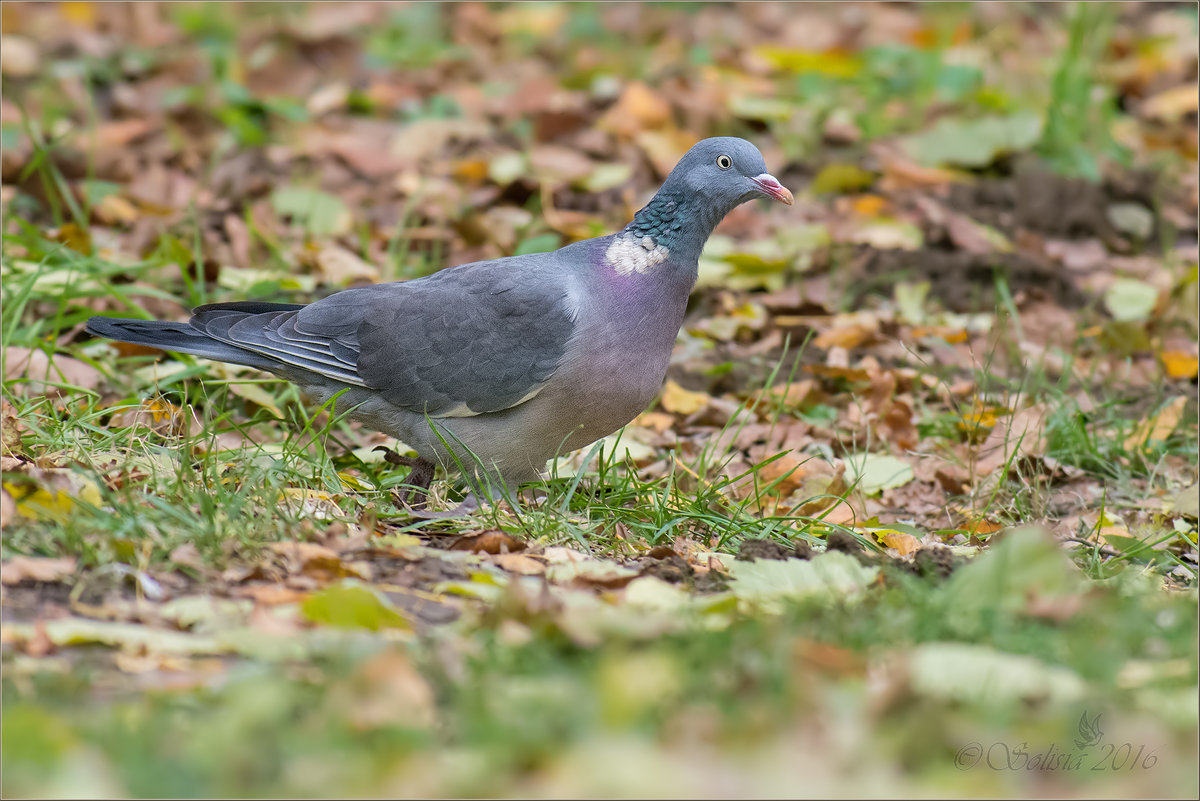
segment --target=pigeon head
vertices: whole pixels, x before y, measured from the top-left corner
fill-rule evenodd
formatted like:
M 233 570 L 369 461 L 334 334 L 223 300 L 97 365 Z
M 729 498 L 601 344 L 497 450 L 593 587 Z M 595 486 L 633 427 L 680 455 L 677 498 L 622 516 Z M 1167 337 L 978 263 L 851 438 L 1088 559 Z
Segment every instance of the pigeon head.
M 674 264 L 694 282 L 699 256 L 706 241 L 717 224 L 738 205 L 756 197 L 766 197 L 791 205 L 794 196 L 768 173 L 761 152 L 748 141 L 733 137 L 716 137 L 703 140 L 694 145 L 675 166 L 658 192 L 610 244 L 605 253 L 606 262 L 620 275 L 645 274 L 665 263 Z
M 742 203 L 757 197 L 767 197 L 789 205 L 793 204 L 793 194 L 767 171 L 763 156 L 755 146 L 746 140 L 734 137 L 715 137 L 702 140 L 692 147 L 678 163 L 664 183 L 663 190 L 701 198 L 721 217 Z

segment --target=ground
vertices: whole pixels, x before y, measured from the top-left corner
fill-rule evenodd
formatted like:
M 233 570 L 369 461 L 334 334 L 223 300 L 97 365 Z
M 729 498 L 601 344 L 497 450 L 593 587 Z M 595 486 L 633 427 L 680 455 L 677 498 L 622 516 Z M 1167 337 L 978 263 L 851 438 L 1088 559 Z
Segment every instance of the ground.
M 134 4 L 3 4 L 3 494 L 3 790 L 7 796 L 414 795 L 828 796 L 832 795 L 1195 796 L 1197 792 L 1197 14 L 1187 4 Z M 555 461 L 520 509 L 503 505 L 456 522 L 413 520 L 394 500 L 406 477 L 376 447 L 406 448 L 309 404 L 288 384 L 249 370 L 87 337 L 82 324 L 92 314 L 180 319 L 202 302 L 249 298 L 304 302 L 356 284 L 413 278 L 463 261 L 539 251 L 620 229 L 694 141 L 714 134 L 750 138 L 797 204 L 740 206 L 711 238 L 661 397 L 617 436 Z M 439 473 L 430 504 L 452 505 L 463 489 Z

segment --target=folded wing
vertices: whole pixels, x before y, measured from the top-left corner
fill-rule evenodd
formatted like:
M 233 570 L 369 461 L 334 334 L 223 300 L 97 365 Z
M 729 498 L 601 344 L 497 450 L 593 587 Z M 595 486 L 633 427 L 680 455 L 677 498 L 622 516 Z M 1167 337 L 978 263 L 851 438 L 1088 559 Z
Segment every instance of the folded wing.
M 293 371 L 302 370 L 349 385 L 374 389 L 394 405 L 435 416 L 466 416 L 499 411 L 521 403 L 539 392 L 558 368 L 574 328 L 573 314 L 561 282 L 541 281 L 504 260 L 467 265 L 417 280 L 347 290 L 300 308 L 248 303 L 217 304 L 196 309 L 190 326 L 216 340 L 270 359 Z

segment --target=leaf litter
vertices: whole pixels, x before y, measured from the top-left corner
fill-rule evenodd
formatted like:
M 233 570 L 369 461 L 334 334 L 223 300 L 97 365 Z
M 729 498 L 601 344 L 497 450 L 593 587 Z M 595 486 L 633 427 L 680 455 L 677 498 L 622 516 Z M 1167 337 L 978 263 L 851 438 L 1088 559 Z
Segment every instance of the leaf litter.
M 1115 599 L 1196 586 L 1195 43 L 1178 40 L 1177 10 L 1121 10 L 1101 83 L 1133 111 L 1111 124 L 1117 157 L 1090 181 L 1046 167 L 1092 157 L 1054 149 L 1070 96 L 1035 102 L 969 66 L 984 60 L 1015 77 L 1051 85 L 1035 66 L 1058 53 L 1051 31 L 1082 23 L 981 6 L 952 28 L 920 9 L 873 7 L 871 13 L 762 5 L 705 9 L 446 6 L 430 12 L 361 4 L 221 23 L 220 14 L 143 12 L 88 3 L 5 10 L 4 286 L 30 286 L 15 324 L 5 321 L 3 642 L 6 673 L 86 670 L 98 659 L 106 693 L 225 685 L 242 667 L 264 661 L 288 670 L 375 648 L 332 685 L 327 703 L 357 731 L 428 731 L 447 724 L 474 664 L 481 638 L 525 654 L 553 641 L 605 654 L 592 685 L 542 681 L 535 699 L 509 674 L 493 701 L 523 712 L 595 695 L 607 710 L 592 734 L 535 761 L 528 752 L 459 785 L 406 764 L 431 792 L 570 793 L 614 786 L 577 765 L 613 753 L 633 776 L 640 762 L 605 729 L 683 695 L 688 676 L 672 638 L 744 637 L 760 622 L 790 632 L 798 609 L 834 628 L 797 635 L 786 661 L 799 687 L 867 675 L 871 725 L 911 724 L 903 704 L 1072 704 L 1110 686 L 1094 669 L 1002 640 L 1010 620 L 1060 627 L 1121 623 Z M 296 478 L 250 515 L 292 514 L 279 542 L 236 542 L 226 525 L 223 543 L 180 541 L 168 529 L 45 536 L 96 510 L 142 509 L 196 458 L 254 446 L 265 460 L 322 443 L 282 444 L 295 401 L 224 367 L 204 366 L 239 402 L 212 443 L 195 443 L 217 403 L 178 391 L 187 364 L 166 360 L 135 373 L 153 354 L 85 342 L 78 322 L 92 312 L 180 317 L 180 298 L 317 297 L 344 286 L 414 277 L 450 263 L 542 250 L 616 229 L 696 138 L 716 132 L 753 137 L 798 196 L 795 211 L 740 209 L 720 226 L 702 257 L 700 282 L 660 400 L 605 448 L 646 490 L 607 501 L 596 461 L 573 455 L 555 465 L 600 515 L 554 493 L 570 535 L 507 515 L 464 529 L 379 522 L 383 474 L 361 458 L 339 461 L 334 482 Z M 886 608 L 900 631 L 909 612 L 886 604 L 913 579 L 955 641 L 902 642 L 873 631 L 865 648 L 835 631 Z M 656 754 L 672 795 L 719 761 L 668 728 Z M 706 700 L 728 683 L 761 688 L 769 679 L 723 644 L 719 670 L 685 697 Z M 45 441 L 53 421 L 79 419 L 91 394 L 102 404 L 89 426 L 130 433 L 128 440 Z M 695 68 L 635 73 L 620 55 L 635 40 L 663 64 L 693 57 Z M 785 769 L 737 769 L 738 790 L 796 788 Z M 775 722 L 788 764 L 817 737 L 805 722 Z M 707 702 L 682 704 L 680 731 L 718 731 Z M 1171 709 L 1178 686 L 1139 679 L 1142 705 Z M 980 34 L 989 26 L 1021 32 L 1022 49 L 995 52 Z M 338 433 L 358 455 L 383 442 L 352 426 Z M 810 786 L 867 787 L 813 766 Z M 231 57 L 213 61 L 191 44 L 201 30 Z M 1154 158 L 1177 158 L 1174 182 L 1144 168 Z M 764 46 L 746 53 L 733 33 L 749 24 Z M 27 122 L 58 117 L 51 148 Z M 973 628 L 982 619 L 1000 620 L 999 645 Z M 766 665 L 784 657 L 758 642 L 747 651 Z M 746 689 L 735 706 L 773 720 Z M 95 128 L 79 111 L 98 85 Z M 236 469 L 201 479 L 237 488 Z M 876 109 L 863 95 L 888 86 Z

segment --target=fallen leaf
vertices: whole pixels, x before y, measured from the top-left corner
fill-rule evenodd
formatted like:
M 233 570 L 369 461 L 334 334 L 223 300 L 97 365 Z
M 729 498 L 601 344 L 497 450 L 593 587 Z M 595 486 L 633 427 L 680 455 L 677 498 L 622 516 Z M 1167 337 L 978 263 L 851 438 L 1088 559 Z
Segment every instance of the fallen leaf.
M 514 553 L 525 550 L 528 546 L 525 542 L 516 539 L 501 531 L 486 531 L 467 535 L 457 538 L 450 547 L 450 550 L 464 551 L 493 554 Z
M 1200 367 L 1200 361 L 1194 353 L 1178 350 L 1167 350 L 1160 353 L 1160 358 L 1163 363 L 1167 376 L 1174 379 L 1189 379 L 1196 378 Z
M 824 350 L 834 347 L 841 347 L 849 349 L 861 346 L 870 342 L 875 338 L 876 331 L 874 327 L 863 325 L 851 325 L 833 328 L 818 335 L 813 341 L 814 346 Z
M 1042 117 L 1034 112 L 1019 112 L 1006 117 L 993 116 L 970 120 L 942 118 L 928 131 L 901 139 L 901 146 L 908 154 L 921 163 L 935 166 L 950 165 L 966 167 L 986 167 L 1002 154 L 1025 150 L 1037 142 L 1042 133 Z
M 667 411 L 675 414 L 688 415 L 695 413 L 707 406 L 711 399 L 708 394 L 701 392 L 694 392 L 685 389 L 673 380 L 666 380 L 661 395 L 661 405 Z
M 641 131 L 665 127 L 671 120 L 671 105 L 665 98 L 639 81 L 633 81 L 623 89 L 617 101 L 597 123 L 597 127 L 628 138 Z
M 352 682 L 340 685 L 336 691 L 338 711 L 344 711 L 346 718 L 357 730 L 368 731 L 384 727 L 401 727 L 407 731 L 425 729 L 434 724 L 437 714 L 437 705 L 434 690 L 417 669 L 408 655 L 399 650 L 389 649 L 381 652 L 366 660 L 356 672 Z
M 75 557 L 63 557 L 59 558 L 16 556 L 0 565 L 0 582 L 7 585 L 20 583 L 25 581 L 50 583 L 59 581 L 73 575 L 77 565 Z
M 1167 511 L 1194 519 L 1200 517 L 1200 484 L 1193 484 L 1192 486 L 1186 487 L 1167 497 L 1166 501 Z
M 30 470 L 20 479 L 5 480 L 2 487 L 14 498 L 17 515 L 39 521 L 63 521 L 73 513 L 81 501 L 95 507 L 101 506 L 102 498 L 98 485 L 90 478 L 64 468 L 55 468 L 40 470 Z
M 729 590 L 740 599 L 752 602 L 775 601 L 786 599 L 814 597 L 832 600 L 857 598 L 875 579 L 879 568 L 863 566 L 855 557 L 839 552 L 826 552 L 807 561 L 802 559 L 734 561 L 729 570 L 732 577 Z
M 820 194 L 833 194 L 858 191 L 868 188 L 874 183 L 877 175 L 853 164 L 834 163 L 825 166 L 812 181 L 809 188 L 812 192 Z
M 912 465 L 906 461 L 890 455 L 869 453 L 846 456 L 845 460 L 847 480 L 864 494 L 871 495 L 887 489 L 892 489 L 905 485 L 915 477 Z
M 1185 395 L 1173 399 L 1163 406 L 1156 413 L 1141 421 L 1125 439 L 1124 444 L 1127 449 L 1134 450 L 1165 441 L 1180 423 L 1187 401 Z
M 40 62 L 40 55 L 38 46 L 33 40 L 23 36 L 11 35 L 0 36 L 0 74 L 12 78 L 23 78 L 33 75 L 38 71 Z
M 1062 667 L 1046 664 L 1032 657 L 1007 653 L 983 645 L 949 642 L 933 642 L 919 645 L 908 656 L 908 672 L 914 691 L 923 696 L 972 704 L 1010 705 L 1023 701 L 1028 702 L 1046 700 L 1061 704 L 1073 702 L 1082 697 L 1088 686 L 1075 672 Z
M 363 282 L 373 283 L 378 281 L 380 277 L 379 269 L 373 265 L 368 263 L 350 251 L 337 245 L 326 245 L 316 255 L 314 261 L 323 278 L 327 283 L 337 286 L 346 286 L 352 283 Z
M 302 542 L 280 542 L 267 544 L 268 549 L 282 556 L 287 560 L 289 573 L 300 574 L 322 581 L 327 581 L 343 577 L 367 578 L 356 565 L 343 562 L 339 555 L 331 549 L 314 543 Z
M 1172 121 L 1180 118 L 1187 114 L 1196 112 L 1200 87 L 1196 82 L 1171 88 L 1157 94 L 1149 98 L 1142 103 L 1139 109 L 1142 116 Z
M 1114 319 L 1122 322 L 1147 320 L 1157 304 L 1159 292 L 1154 286 L 1139 280 L 1124 278 L 1119 278 L 1113 282 L 1105 292 L 1103 298 L 1104 306 Z
M 411 623 L 380 593 L 365 585 L 350 580 L 310 595 L 301 605 L 301 612 L 308 620 L 341 628 L 355 628 L 377 631 L 383 628 L 411 629 Z
M 519 553 L 501 553 L 496 555 L 493 561 L 506 571 L 520 575 L 540 575 L 546 572 L 547 566 L 545 562 L 527 555 Z
M 592 558 L 553 563 L 547 569 L 545 573 L 547 579 L 553 583 L 583 588 L 620 589 L 639 577 L 640 571 L 620 565 L 611 561 Z
M 1032 456 L 1045 452 L 1044 433 L 1046 418 L 1045 410 L 1037 406 L 1020 409 L 1012 415 L 997 422 L 979 447 L 974 471 L 979 475 L 987 475 L 1020 456 Z
M 894 530 L 882 529 L 871 532 L 885 547 L 897 550 L 900 556 L 907 556 L 920 548 L 920 540 L 911 534 Z
M 4 378 L 6 382 L 22 379 L 18 387 L 57 397 L 67 392 L 72 387 L 87 390 L 96 389 L 103 379 L 103 374 L 95 368 L 77 359 L 61 355 L 48 356 L 45 351 L 38 349 L 34 350 L 17 346 L 4 346 Z
M 295 186 L 286 186 L 276 189 L 271 195 L 271 202 L 273 210 L 282 217 L 289 217 L 314 237 L 339 236 L 349 232 L 352 225 L 352 218 L 349 209 L 338 197 L 318 190 Z

